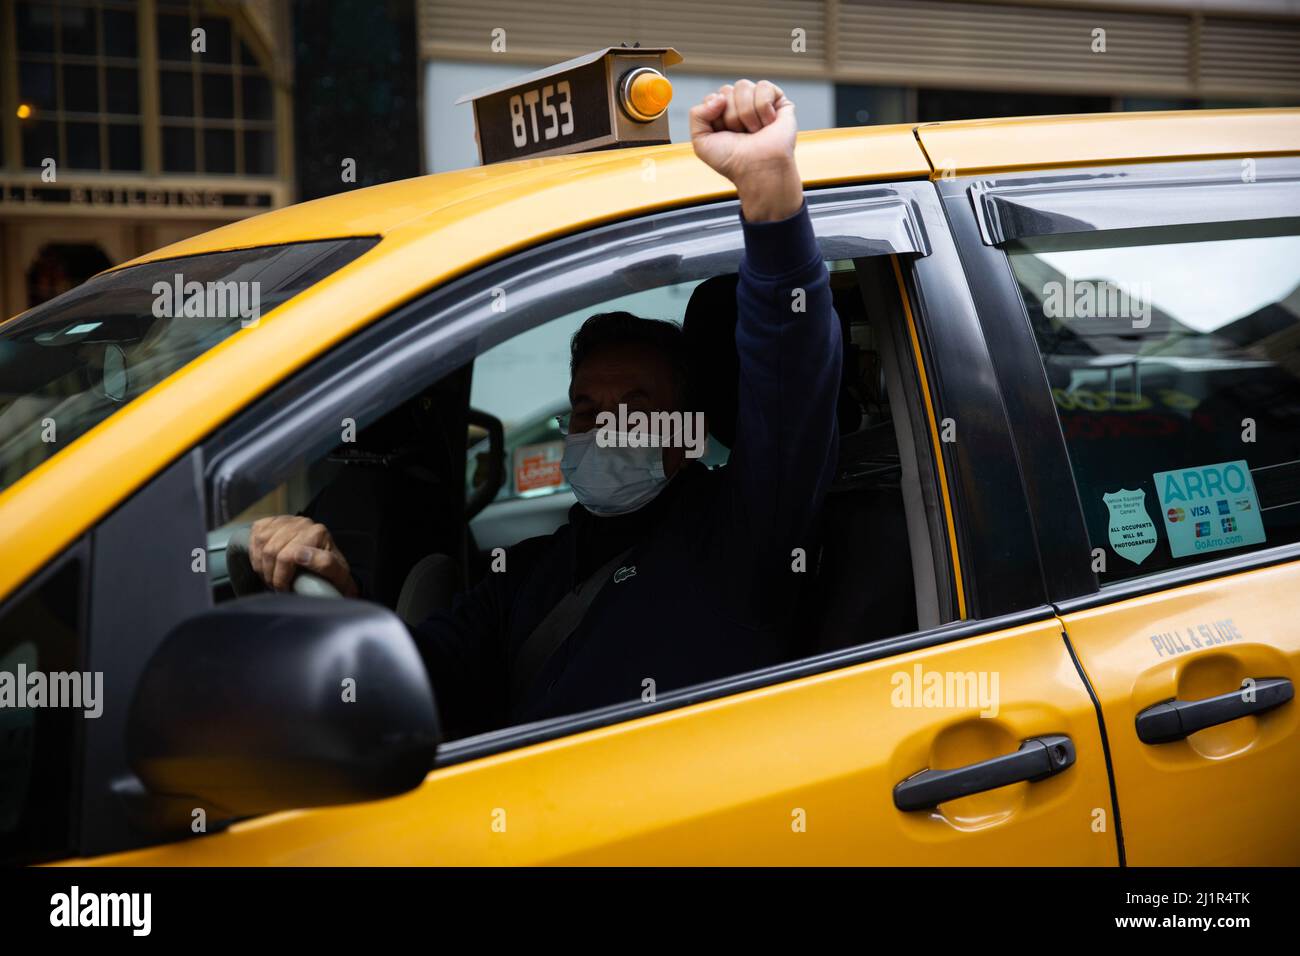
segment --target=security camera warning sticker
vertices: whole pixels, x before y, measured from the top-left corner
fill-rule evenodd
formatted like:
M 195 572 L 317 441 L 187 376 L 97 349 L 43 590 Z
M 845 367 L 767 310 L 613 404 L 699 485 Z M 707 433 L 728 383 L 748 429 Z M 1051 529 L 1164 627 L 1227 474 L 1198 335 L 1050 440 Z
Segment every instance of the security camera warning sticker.
M 1247 461 L 1241 460 L 1153 474 L 1173 558 L 1261 543 L 1266 539 L 1256 491 Z
M 1108 533 L 1111 546 L 1117 554 L 1136 564 L 1140 563 L 1152 553 L 1158 541 L 1155 526 L 1146 509 L 1145 502 L 1145 491 L 1141 489 L 1133 491 L 1123 489 L 1102 496 L 1109 510 L 1109 524 Z

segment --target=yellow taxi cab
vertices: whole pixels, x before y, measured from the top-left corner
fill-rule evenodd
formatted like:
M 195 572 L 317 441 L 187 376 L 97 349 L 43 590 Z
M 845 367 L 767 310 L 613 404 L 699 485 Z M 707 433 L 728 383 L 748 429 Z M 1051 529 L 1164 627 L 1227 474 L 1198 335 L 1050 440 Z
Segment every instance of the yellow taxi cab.
M 567 407 L 567 338 L 586 315 L 619 309 L 691 323 L 693 311 L 729 329 L 713 280 L 735 275 L 743 247 L 734 190 L 682 145 L 627 146 L 661 117 L 668 90 L 654 78 L 631 90 L 629 73 L 671 65 L 672 51 L 603 51 L 474 98 L 484 166 L 358 190 L 233 223 L 122 265 L 0 327 L 0 859 L 111 865 L 518 864 L 1215 865 L 1300 863 L 1300 722 L 1292 689 L 1300 664 L 1300 109 L 1055 116 L 803 132 L 795 152 L 844 335 L 840 457 L 790 661 L 697 686 L 656 689 L 609 707 L 451 740 L 440 732 L 436 704 L 405 627 L 475 584 L 507 545 L 554 528 L 574 501 L 557 468 L 552 414 Z M 302 574 L 298 594 L 259 594 L 241 571 L 239 541 L 253 517 L 283 511 L 313 515 L 372 581 L 368 601 L 315 597 Z M 694 359 L 711 374 L 710 427 L 725 458 L 733 346 L 716 334 Z

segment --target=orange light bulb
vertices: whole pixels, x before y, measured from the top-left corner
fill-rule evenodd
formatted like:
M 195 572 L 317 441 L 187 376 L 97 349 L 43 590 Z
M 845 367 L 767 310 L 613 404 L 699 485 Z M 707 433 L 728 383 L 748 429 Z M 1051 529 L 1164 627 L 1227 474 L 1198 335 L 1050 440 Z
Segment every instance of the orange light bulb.
M 646 72 L 635 77 L 628 90 L 629 101 L 637 113 L 649 117 L 659 116 L 667 107 L 672 100 L 672 86 L 669 80 L 660 73 Z

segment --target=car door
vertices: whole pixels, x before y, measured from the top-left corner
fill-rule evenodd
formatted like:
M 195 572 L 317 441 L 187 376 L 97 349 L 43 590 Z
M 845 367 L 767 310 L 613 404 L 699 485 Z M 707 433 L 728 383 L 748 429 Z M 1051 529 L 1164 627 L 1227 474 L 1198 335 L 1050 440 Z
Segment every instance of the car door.
M 639 701 L 444 743 L 424 784 L 386 801 L 258 816 L 181 840 L 152 837 L 137 818 L 132 836 L 77 862 L 103 864 L 688 864 L 1103 865 L 1117 862 L 1120 844 L 1097 711 L 1045 595 L 1029 524 L 996 513 L 1024 514 L 1024 501 L 989 357 L 933 187 L 927 182 L 813 192 L 809 204 L 826 258 L 855 263 L 866 305 L 886 332 L 897 414 L 909 439 L 898 443 L 917 484 L 916 510 L 905 541 L 880 541 L 874 562 L 906 560 L 934 569 L 930 609 L 918 629 Z M 735 203 L 723 203 L 620 223 L 548 244 L 471 275 L 388 318 L 295 376 L 200 448 L 203 500 L 173 495 L 165 507 L 218 524 L 277 484 L 349 411 L 392 403 L 392 382 L 427 381 L 462 367 L 486 349 L 551 317 L 623 291 L 734 271 L 742 246 Z M 986 408 L 953 443 L 943 437 L 961 402 Z M 508 282 L 514 299 L 508 314 L 492 308 L 490 291 Z M 180 519 L 137 509 L 136 521 L 181 526 Z M 115 564 L 130 566 L 130 535 L 123 533 Z M 932 322 L 942 314 L 952 336 L 940 347 Z M 874 568 L 860 567 L 854 586 L 871 587 Z M 987 496 L 974 493 L 984 482 L 1008 478 Z M 119 813 L 106 804 L 87 813 Z
M 1292 691 L 1300 666 L 1300 635 L 1292 624 L 1300 605 L 1300 494 L 1296 493 L 1300 442 L 1300 398 L 1295 345 L 1300 326 L 1300 165 L 1292 158 L 1231 160 L 1005 175 L 943 183 L 945 201 L 986 321 L 1004 338 L 1002 378 L 1016 405 L 1020 453 L 1040 474 L 1038 535 L 1055 606 L 1105 715 L 1127 859 L 1135 865 L 1295 865 L 1300 859 L 1293 793 L 1300 780 L 1300 718 Z

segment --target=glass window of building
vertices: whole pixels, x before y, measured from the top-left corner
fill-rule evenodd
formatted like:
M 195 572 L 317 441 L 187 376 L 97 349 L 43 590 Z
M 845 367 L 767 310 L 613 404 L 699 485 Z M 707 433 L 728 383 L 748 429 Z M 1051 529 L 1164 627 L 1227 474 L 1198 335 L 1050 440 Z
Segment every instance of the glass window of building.
M 177 173 L 268 175 L 274 174 L 274 135 L 272 85 L 254 52 L 241 37 L 232 21 L 210 12 L 203 3 L 160 0 L 156 7 L 162 171 Z
M 165 0 L 145 4 L 125 0 L 12 0 L 18 103 L 18 149 L 22 168 L 40 170 L 52 159 L 60 170 L 120 173 L 143 172 L 269 176 L 275 175 L 274 89 L 266 68 L 234 20 L 197 1 Z M 157 128 L 157 158 L 151 161 L 146 150 L 147 128 Z
M 140 119 L 140 74 L 135 3 L 124 0 L 62 0 L 58 5 L 44 0 L 15 0 L 14 18 L 17 43 L 18 109 L 21 161 L 24 168 L 43 169 L 51 159 L 62 169 L 96 171 L 141 171 L 143 167 Z

